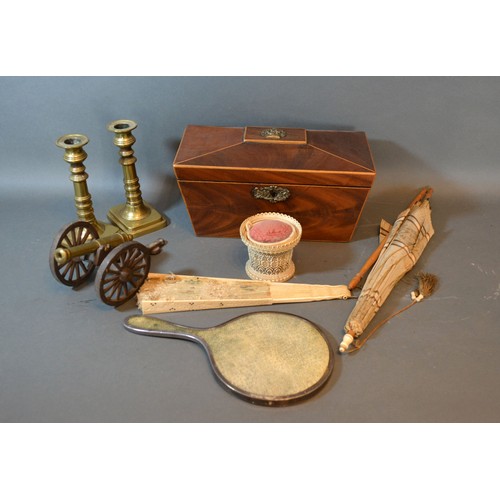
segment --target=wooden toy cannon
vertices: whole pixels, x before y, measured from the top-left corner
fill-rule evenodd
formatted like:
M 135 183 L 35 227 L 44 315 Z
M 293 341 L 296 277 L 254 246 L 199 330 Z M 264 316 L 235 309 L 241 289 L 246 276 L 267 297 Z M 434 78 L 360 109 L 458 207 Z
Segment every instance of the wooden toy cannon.
M 73 183 L 76 212 L 79 220 L 63 227 L 55 238 L 50 251 L 49 262 L 51 271 L 56 280 L 65 285 L 75 287 L 88 280 L 94 269 L 98 266 L 95 282 L 97 292 L 103 302 L 112 306 L 120 306 L 135 295 L 147 277 L 150 267 L 150 256 L 160 252 L 166 241 L 159 239 L 147 246 L 132 240 L 136 237 L 155 231 L 168 225 L 166 219 L 151 206 L 143 202 L 135 166 L 136 159 L 131 146 L 136 142 L 132 132 L 137 126 L 132 120 L 118 120 L 108 125 L 108 129 L 116 134 L 114 142 L 120 149 L 120 162 L 123 168 L 126 203 L 112 208 L 108 211 L 108 218 L 114 223 L 110 224 L 96 219 L 86 181 L 88 177 L 83 161 L 88 157 L 83 148 L 88 142 L 88 138 L 80 134 L 70 134 L 60 137 L 55 144 L 65 150 L 64 160 L 70 164 L 70 179 Z
M 64 227 L 56 237 L 51 250 L 50 266 L 53 276 L 64 285 L 75 287 L 86 281 L 90 276 L 96 267 L 99 267 L 95 280 L 95 285 L 97 293 L 103 302 L 112 306 L 119 306 L 135 296 L 147 277 L 150 267 L 150 256 L 158 254 L 166 243 L 164 239 L 159 239 L 147 246 L 133 240 L 133 236 L 122 231 L 100 238 L 94 226 L 88 222 L 78 221 Z

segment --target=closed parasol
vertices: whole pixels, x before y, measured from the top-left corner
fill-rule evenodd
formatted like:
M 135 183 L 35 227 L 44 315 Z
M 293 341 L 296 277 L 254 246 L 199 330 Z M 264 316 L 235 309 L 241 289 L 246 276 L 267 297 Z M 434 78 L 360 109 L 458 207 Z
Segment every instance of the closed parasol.
M 353 341 L 363 333 L 400 279 L 413 268 L 434 233 L 431 218 L 430 198 L 432 194 L 432 188 L 424 188 L 405 211 L 401 213 L 388 233 L 379 256 L 366 280 L 355 306 L 347 320 L 344 330 L 345 334 L 339 348 L 340 352 L 346 352 Z M 417 297 L 413 300 L 417 301 Z

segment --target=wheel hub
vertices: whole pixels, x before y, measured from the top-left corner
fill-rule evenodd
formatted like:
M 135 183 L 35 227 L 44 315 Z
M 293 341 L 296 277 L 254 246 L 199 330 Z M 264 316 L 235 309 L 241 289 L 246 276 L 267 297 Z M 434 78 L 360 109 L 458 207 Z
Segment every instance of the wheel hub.
M 126 269 L 122 269 L 120 273 L 119 278 L 121 282 L 126 282 L 131 280 L 131 276 L 132 274 L 130 269 L 124 268 Z

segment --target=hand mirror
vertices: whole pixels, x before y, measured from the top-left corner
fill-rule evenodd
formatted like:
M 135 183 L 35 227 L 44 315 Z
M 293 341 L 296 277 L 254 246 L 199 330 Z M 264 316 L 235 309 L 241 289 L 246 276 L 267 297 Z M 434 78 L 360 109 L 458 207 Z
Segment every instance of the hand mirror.
M 198 343 L 205 349 L 213 372 L 222 385 L 233 394 L 252 403 L 264 405 L 284 405 L 296 402 L 314 394 L 325 384 L 333 370 L 333 351 L 328 339 L 318 327 L 308 320 L 292 314 L 277 312 L 258 312 L 243 315 L 217 326 L 202 329 L 183 326 L 149 316 L 131 316 L 124 321 L 125 329 L 137 334 L 160 337 L 185 339 Z

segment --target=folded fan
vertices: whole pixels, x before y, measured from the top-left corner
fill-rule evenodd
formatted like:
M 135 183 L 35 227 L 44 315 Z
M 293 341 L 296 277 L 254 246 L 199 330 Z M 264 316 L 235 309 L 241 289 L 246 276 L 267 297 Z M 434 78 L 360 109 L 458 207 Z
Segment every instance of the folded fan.
M 351 298 L 351 292 L 347 285 L 318 285 L 287 283 L 280 283 L 252 280 L 221 278 L 150 273 L 146 281 L 137 295 L 138 306 L 144 314 L 235 307 L 269 305 L 283 303 L 305 302 Z

